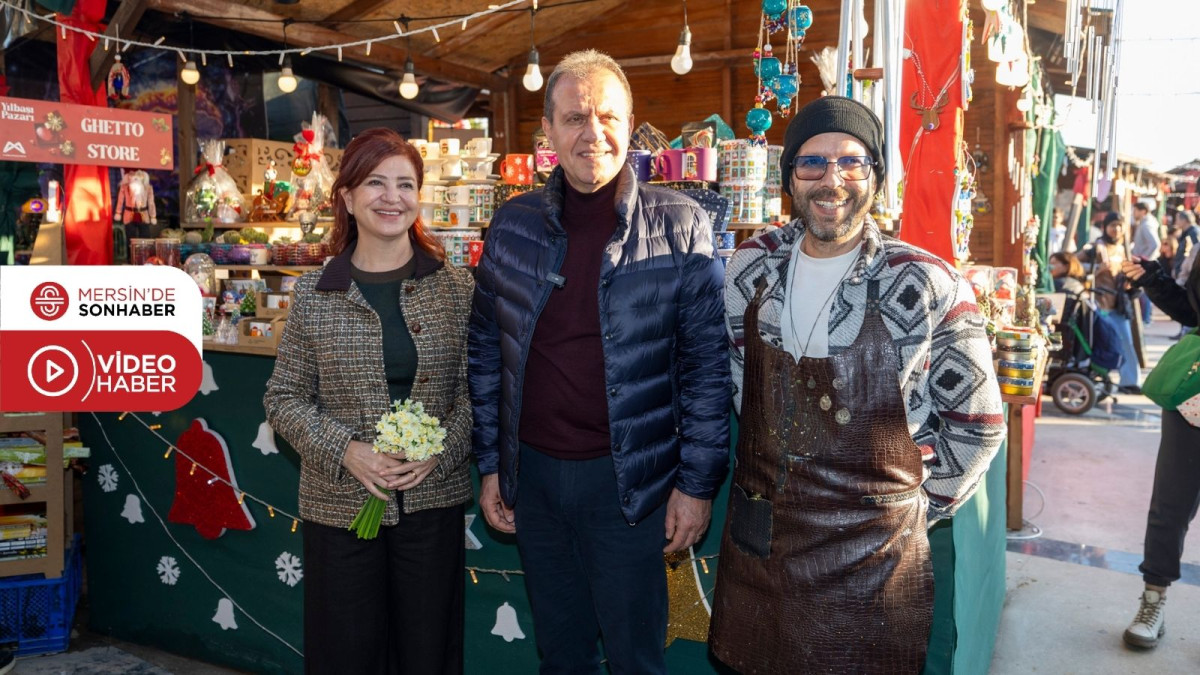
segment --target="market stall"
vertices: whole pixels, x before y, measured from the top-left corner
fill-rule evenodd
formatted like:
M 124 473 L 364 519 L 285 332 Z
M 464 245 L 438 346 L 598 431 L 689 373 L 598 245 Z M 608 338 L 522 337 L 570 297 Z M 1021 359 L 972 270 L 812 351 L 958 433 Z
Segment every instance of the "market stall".
M 545 67 L 584 44 L 611 53 L 628 73 L 638 124 L 629 159 L 640 178 L 689 192 L 711 213 L 723 257 L 754 231 L 788 216 L 778 159 L 789 113 L 824 92 L 846 92 L 873 102 L 898 138 L 891 161 L 931 180 L 912 182 L 924 208 L 902 209 L 900 183 L 889 183 L 879 221 L 902 237 L 929 247 L 953 265 L 975 264 L 981 300 L 1000 300 L 994 319 L 1018 380 L 1046 357 L 1033 337 L 1038 321 L 1017 321 L 1018 295 L 1035 285 L 1028 242 L 1033 213 L 1029 130 L 1042 110 L 1017 111 L 1023 85 L 997 82 L 998 69 L 1017 59 L 993 61 L 977 32 L 996 17 L 963 2 L 950 23 L 919 2 L 857 4 L 867 31 L 834 1 L 745 3 L 695 0 L 682 10 L 674 1 L 627 4 L 605 0 L 561 8 L 513 2 L 483 10 L 468 2 L 447 2 L 447 19 L 397 18 L 394 33 L 354 22 L 362 3 L 346 3 L 319 21 L 291 7 L 124 0 L 125 30 L 92 15 L 86 34 L 62 29 L 62 41 L 84 51 L 80 76 L 103 72 L 118 94 L 112 104 L 168 116 L 179 138 L 165 163 L 115 176 L 104 208 L 87 216 L 103 222 L 104 241 L 76 242 L 68 218 L 67 259 L 83 263 L 82 253 L 135 264 L 174 264 L 190 274 L 204 294 L 204 383 L 188 405 L 173 412 L 79 415 L 78 426 L 93 455 L 84 486 L 91 628 L 209 661 L 261 672 L 295 672 L 302 667 L 303 524 L 297 516 L 298 455 L 267 426 L 262 401 L 296 277 L 323 264 L 331 183 L 352 121 L 336 86 L 404 109 L 403 128 L 426 160 L 421 214 L 446 246 L 451 264 L 470 266 L 479 258 L 494 209 L 545 179 L 556 158 L 540 133 L 542 72 L 528 62 L 530 41 Z M 990 657 L 1004 592 L 1005 498 L 1020 493 L 1021 453 L 1033 440 L 1018 431 L 1041 383 L 1010 383 L 1010 454 L 1001 449 L 973 500 L 931 531 L 937 593 L 927 672 L 967 672 Z M 467 671 L 529 672 L 537 658 L 515 542 L 487 528 L 473 505 L 466 521 Z M 715 500 L 711 533 L 689 554 L 666 562 L 672 595 L 667 663 L 681 673 L 715 669 L 704 643 L 726 500 L 725 490 Z M 902 17 L 922 33 L 922 67 L 896 49 L 880 49 L 884 24 Z M 296 74 L 311 82 L 327 71 L 331 81 L 311 88 L 285 130 L 267 123 L 271 108 L 297 91 Z M 256 37 L 242 45 L 197 29 L 201 24 Z M 120 62 L 96 44 L 132 40 Z M 374 68 L 373 76 L 348 72 L 354 61 Z M 437 124 L 465 116 L 485 118 L 486 123 Z M 378 69 L 407 65 L 385 82 Z M 66 176 L 71 203 L 83 199 Z M 197 14 L 171 19 L 180 8 Z

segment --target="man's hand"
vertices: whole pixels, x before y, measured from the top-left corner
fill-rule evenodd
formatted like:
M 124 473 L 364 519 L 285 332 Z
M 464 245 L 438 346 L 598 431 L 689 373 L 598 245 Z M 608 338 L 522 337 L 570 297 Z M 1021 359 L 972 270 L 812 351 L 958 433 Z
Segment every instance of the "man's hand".
M 684 550 L 696 543 L 707 529 L 711 515 L 711 500 L 698 499 L 685 494 L 677 489 L 673 489 L 668 501 L 665 522 L 665 534 L 668 544 L 663 550 L 664 554 Z
M 1145 268 L 1138 262 L 1127 260 L 1122 262 L 1121 270 L 1128 279 L 1136 281 L 1140 279 L 1145 273 Z
M 515 519 L 513 510 L 505 505 L 501 497 L 498 482 L 498 474 L 489 474 L 481 476 L 480 507 L 489 525 L 500 532 L 516 533 Z
M 360 481 L 373 496 L 386 501 L 391 498 L 383 490 L 396 489 L 398 482 L 397 476 L 401 473 L 402 461 L 383 453 L 374 453 L 372 445 L 364 442 L 351 440 L 348 444 L 341 463 L 354 477 Z

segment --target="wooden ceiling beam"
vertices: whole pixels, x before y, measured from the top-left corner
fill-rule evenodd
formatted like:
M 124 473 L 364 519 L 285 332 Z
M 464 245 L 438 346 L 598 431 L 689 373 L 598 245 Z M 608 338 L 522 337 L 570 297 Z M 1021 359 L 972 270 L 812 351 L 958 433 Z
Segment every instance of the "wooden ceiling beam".
M 723 65 L 734 62 L 747 60 L 747 49 L 729 49 L 725 50 L 702 52 L 692 52 L 693 63 L 698 66 L 702 64 L 713 65 Z M 674 55 L 674 53 L 663 55 L 617 59 L 617 63 L 624 69 L 634 69 L 646 67 L 657 67 L 669 64 Z
M 327 16 L 323 21 L 330 28 L 339 29 L 343 28 L 342 22 L 352 21 L 368 15 L 388 4 L 389 0 L 354 0 Z
M 133 37 L 137 25 L 147 7 L 147 0 L 122 0 L 104 32 L 105 36 L 115 38 L 119 29 L 127 39 Z M 119 50 L 119 44 L 110 49 L 94 49 L 89 62 L 92 88 L 98 88 L 104 82 Z
M 166 13 L 187 12 L 197 20 L 215 26 L 274 40 L 282 39 L 282 23 L 285 17 L 262 10 L 221 0 L 144 0 L 147 8 Z M 451 63 L 443 59 L 429 59 L 414 53 L 413 58 L 415 69 L 420 73 L 442 81 L 495 90 L 507 86 L 504 79 L 492 73 Z M 296 23 L 289 26 L 287 35 L 289 46 L 322 49 L 334 44 L 353 42 L 364 38 L 312 24 Z M 357 49 L 344 54 L 344 59 L 392 70 L 402 67 L 408 55 L 405 50 L 384 42 L 376 42 L 369 57 Z
M 517 19 L 526 15 L 518 12 L 498 12 L 469 22 L 467 28 L 431 46 L 423 55 L 430 58 L 441 58 L 468 47 L 477 38 L 488 33 L 495 31 Z

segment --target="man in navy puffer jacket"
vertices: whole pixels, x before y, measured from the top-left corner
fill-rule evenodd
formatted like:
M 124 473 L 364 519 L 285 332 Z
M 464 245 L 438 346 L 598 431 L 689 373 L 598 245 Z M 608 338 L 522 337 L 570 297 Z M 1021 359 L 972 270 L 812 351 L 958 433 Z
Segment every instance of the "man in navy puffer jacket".
M 728 471 L 731 388 L 723 315 L 723 268 L 714 257 L 711 224 L 698 204 L 674 191 L 639 185 L 624 161 L 633 124 L 628 83 L 616 62 L 591 50 L 566 56 L 548 79 L 543 126 L 560 159 L 545 188 L 510 199 L 493 218 L 479 266 L 470 326 L 469 378 L 474 410 L 474 446 L 482 476 L 481 509 L 492 528 L 516 534 L 533 612 L 542 672 L 601 672 L 596 636 L 601 635 L 612 672 L 663 673 L 668 599 L 662 553 L 687 549 L 707 530 L 712 500 Z

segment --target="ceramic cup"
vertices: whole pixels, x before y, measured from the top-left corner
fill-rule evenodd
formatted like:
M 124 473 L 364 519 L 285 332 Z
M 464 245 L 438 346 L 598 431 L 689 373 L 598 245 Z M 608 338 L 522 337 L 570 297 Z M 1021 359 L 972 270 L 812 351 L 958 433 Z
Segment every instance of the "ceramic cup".
M 487 179 L 490 177 L 494 161 L 491 159 L 477 160 L 467 162 L 470 166 L 469 173 L 469 177 L 473 179 Z
M 638 180 L 643 182 L 651 180 L 651 165 L 652 153 L 647 150 L 642 150 L 632 149 L 627 152 L 627 161 L 633 170 Z
M 493 140 L 489 137 L 471 138 L 466 145 L 465 155 L 469 157 L 482 158 L 486 158 L 491 152 Z
M 686 148 L 687 159 L 684 166 L 685 180 L 697 180 L 713 182 L 719 178 L 717 168 L 719 153 L 717 149 L 706 147 L 694 147 Z
M 444 138 L 439 141 L 440 151 L 442 156 L 458 156 L 460 149 L 460 140 L 456 138 Z
M 440 146 L 436 143 L 426 142 L 421 141 L 421 145 L 417 146 L 422 156 L 426 160 L 434 160 L 440 158 L 441 154 Z
M 435 201 L 435 186 L 428 182 L 428 175 L 420 191 L 420 201 L 425 202 L 429 202 L 431 203 Z
M 472 240 L 467 242 L 468 254 L 468 265 L 473 267 L 477 266 L 482 255 L 484 243 L 482 240 Z
M 420 205 L 420 217 L 422 222 L 426 225 L 432 225 L 434 221 L 434 216 L 435 204 L 431 202 L 426 202 L 422 201 Z
M 441 169 L 441 176 L 443 180 L 452 179 L 458 179 L 462 177 L 463 163 L 461 160 L 449 160 L 442 162 Z
M 457 185 L 446 188 L 446 198 L 448 204 L 455 205 L 466 205 L 470 204 L 470 186 L 462 185 Z
M 533 185 L 533 156 L 529 154 L 508 154 L 500 164 L 500 173 L 505 183 L 515 185 Z
M 458 227 L 466 227 L 471 221 L 471 217 L 472 207 L 468 204 L 450 204 L 448 208 L 448 221 L 451 226 Z
M 428 142 L 423 139 L 409 139 L 409 144 L 416 148 L 419 154 L 424 158 L 426 157 L 426 151 L 424 147 Z

